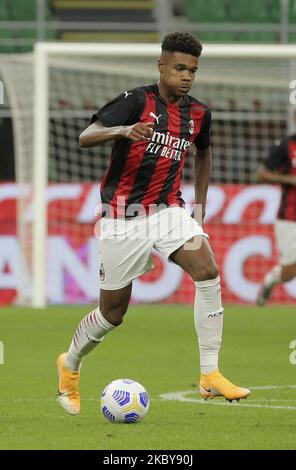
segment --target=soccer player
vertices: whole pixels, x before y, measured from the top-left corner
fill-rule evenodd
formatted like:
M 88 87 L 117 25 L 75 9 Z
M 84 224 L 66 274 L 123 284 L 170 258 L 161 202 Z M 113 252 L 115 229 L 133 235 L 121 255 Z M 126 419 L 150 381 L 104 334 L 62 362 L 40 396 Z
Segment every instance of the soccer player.
M 248 397 L 250 390 L 238 387 L 223 377 L 218 368 L 218 357 L 222 334 L 223 314 L 219 274 L 208 239 L 201 226 L 183 207 L 180 189 L 181 174 L 186 156 L 191 145 L 196 147 L 194 172 L 196 191 L 196 205 L 202 206 L 204 214 L 211 164 L 210 131 L 211 114 L 206 105 L 188 95 L 193 83 L 202 49 L 201 43 L 192 35 L 185 33 L 173 33 L 166 36 L 162 43 L 162 53 L 158 62 L 159 82 L 149 86 L 142 86 L 122 93 L 92 116 L 90 126 L 80 134 L 80 145 L 85 148 L 97 146 L 108 141 L 114 141 L 110 166 L 101 184 L 101 196 L 103 208 L 101 223 L 101 247 L 99 269 L 101 285 L 99 306 L 85 317 L 78 325 L 68 352 L 60 355 L 57 362 L 59 376 L 58 401 L 70 415 L 80 412 L 79 373 L 82 359 L 101 342 L 105 335 L 121 324 L 129 303 L 133 280 L 153 268 L 151 253 L 153 247 L 189 274 L 194 281 L 196 290 L 194 309 L 195 326 L 198 332 L 201 373 L 199 387 L 201 394 L 205 399 L 223 395 L 228 401 Z
M 259 170 L 257 176 L 257 182 L 282 185 L 282 196 L 277 219 L 275 223 L 275 233 L 277 245 L 280 253 L 280 258 L 279 263 L 270 270 L 265 276 L 257 298 L 257 304 L 263 306 L 270 297 L 273 289 L 278 284 L 285 283 L 296 277 L 296 133 L 285 138 L 276 145 L 272 146 L 267 159 L 264 164 Z M 296 126 L 296 113 L 294 118 Z

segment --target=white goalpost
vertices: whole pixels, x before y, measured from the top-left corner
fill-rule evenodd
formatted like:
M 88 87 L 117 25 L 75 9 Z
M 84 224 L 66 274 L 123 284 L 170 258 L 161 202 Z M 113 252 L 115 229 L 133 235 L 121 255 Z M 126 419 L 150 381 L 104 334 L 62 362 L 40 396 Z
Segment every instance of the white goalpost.
M 15 133 L 18 182 L 26 188 L 19 213 L 21 244 L 27 271 L 32 278 L 32 297 L 20 287 L 19 301 L 26 301 L 37 307 L 43 307 L 50 301 L 61 301 L 57 286 L 54 293 L 47 293 L 51 289 L 47 266 L 55 251 L 47 245 L 49 234 L 71 234 L 73 244 L 78 244 L 81 229 L 84 237 L 87 229 L 72 225 L 71 201 L 60 206 L 54 195 L 57 185 L 52 189 L 50 200 L 53 204 L 48 208 L 48 187 L 58 184 L 73 190 L 75 184 L 99 183 L 107 167 L 111 148 L 109 143 L 98 150 L 82 151 L 78 148 L 78 135 L 87 125 L 91 114 L 119 93 L 131 88 L 156 81 L 158 76 L 156 62 L 160 52 L 160 45 L 140 44 L 36 43 L 33 56 L 6 58 L 0 61 L 0 74 L 9 85 L 9 97 L 13 105 L 13 120 Z M 191 94 L 199 99 L 208 103 L 213 112 L 213 184 L 243 185 L 254 182 L 254 173 L 270 145 L 291 130 L 293 107 L 289 100 L 291 82 L 296 79 L 296 45 L 206 45 L 201 58 L 199 71 Z M 185 164 L 184 175 L 185 183 L 192 183 L 191 162 Z M 85 253 L 81 255 L 84 262 L 93 262 Z M 79 266 L 82 278 L 83 266 Z

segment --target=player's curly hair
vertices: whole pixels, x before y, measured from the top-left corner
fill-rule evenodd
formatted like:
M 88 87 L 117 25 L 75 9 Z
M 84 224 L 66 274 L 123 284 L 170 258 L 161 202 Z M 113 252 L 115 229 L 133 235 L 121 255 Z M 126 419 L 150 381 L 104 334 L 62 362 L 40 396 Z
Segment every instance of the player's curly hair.
M 189 33 L 178 32 L 174 32 L 164 37 L 161 47 L 163 52 L 179 52 L 189 54 L 198 57 L 201 55 L 202 49 L 202 45 L 200 41 L 196 37 Z

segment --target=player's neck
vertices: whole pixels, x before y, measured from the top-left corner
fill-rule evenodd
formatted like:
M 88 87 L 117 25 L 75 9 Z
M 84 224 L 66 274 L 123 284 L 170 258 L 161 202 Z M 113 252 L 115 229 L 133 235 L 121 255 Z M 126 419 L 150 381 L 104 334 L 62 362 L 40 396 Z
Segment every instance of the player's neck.
M 159 91 L 160 96 L 168 103 L 171 104 L 180 105 L 183 101 L 184 98 L 173 95 L 170 94 L 160 82 L 157 84 Z

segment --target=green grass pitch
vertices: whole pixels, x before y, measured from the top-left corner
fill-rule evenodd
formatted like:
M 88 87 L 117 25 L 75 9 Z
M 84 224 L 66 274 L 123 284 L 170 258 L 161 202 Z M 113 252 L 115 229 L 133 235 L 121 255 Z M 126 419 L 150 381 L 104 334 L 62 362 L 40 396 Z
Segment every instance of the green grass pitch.
M 296 449 L 296 366 L 289 361 L 291 353 L 290 344 L 296 337 L 296 307 L 268 307 L 263 308 L 235 306 L 225 308 L 223 344 L 220 356 L 220 369 L 227 378 L 240 385 L 252 388 L 252 395 L 246 400 L 231 404 L 220 398 L 206 403 L 202 401 L 196 391 L 198 376 L 198 350 L 191 309 L 183 306 L 152 306 L 131 306 L 123 324 L 109 335 L 84 362 L 81 375 L 82 408 L 80 415 L 73 417 L 66 414 L 55 401 L 57 382 L 55 363 L 57 355 L 67 349 L 77 323 L 90 309 L 85 306 L 53 307 L 40 311 L 27 308 L 9 308 L 0 310 L 0 339 L 4 345 L 4 364 L 0 365 L 0 449 L 153 449 L 157 450 L 190 449 Z M 145 386 L 151 396 L 151 407 L 143 422 L 135 425 L 109 424 L 99 410 L 100 391 L 112 380 L 125 377 L 136 379 Z

